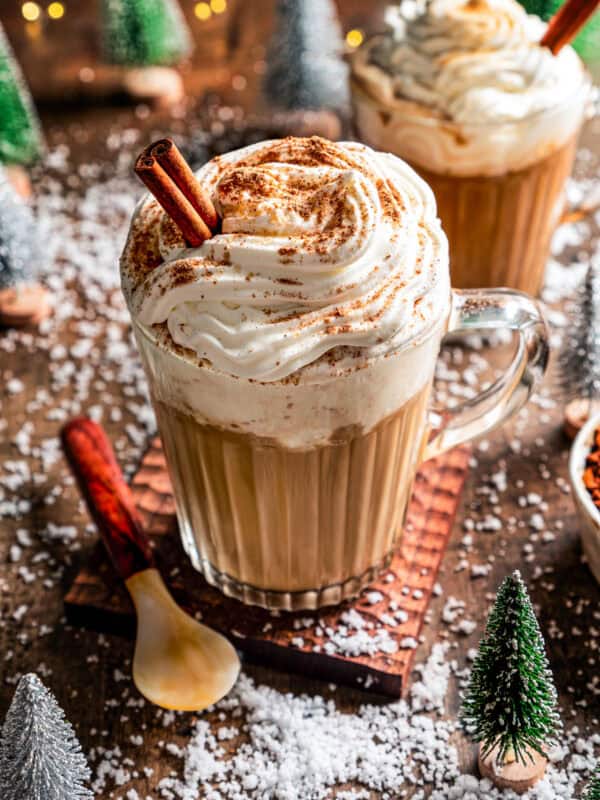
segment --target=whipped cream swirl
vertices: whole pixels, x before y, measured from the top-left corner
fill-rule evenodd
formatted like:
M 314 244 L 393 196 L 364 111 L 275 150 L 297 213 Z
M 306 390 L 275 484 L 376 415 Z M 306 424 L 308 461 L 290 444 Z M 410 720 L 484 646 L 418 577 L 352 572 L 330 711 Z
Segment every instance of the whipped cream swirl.
M 538 17 L 528 15 L 516 0 L 432 0 L 417 3 L 408 1 L 389 9 L 387 14 L 388 32 L 373 39 L 356 53 L 353 72 L 376 98 L 387 103 L 409 101 L 428 108 L 437 116 L 457 122 L 474 124 L 515 121 L 540 111 L 555 108 L 572 96 L 585 79 L 582 65 L 572 48 L 565 46 L 557 56 L 538 44 L 546 26 Z
M 410 167 L 398 158 L 355 144 L 293 138 L 264 142 L 211 160 L 196 175 L 211 194 L 222 221 L 222 232 L 195 248 L 187 248 L 155 201 L 147 197 L 139 206 L 122 260 L 123 288 L 134 317 L 147 327 L 166 323 L 172 341 L 214 368 L 234 376 L 268 382 L 285 378 L 328 355 L 327 364 L 362 355 L 369 358 L 389 353 L 418 337 L 448 313 L 449 293 L 447 242 L 441 229 L 432 192 Z

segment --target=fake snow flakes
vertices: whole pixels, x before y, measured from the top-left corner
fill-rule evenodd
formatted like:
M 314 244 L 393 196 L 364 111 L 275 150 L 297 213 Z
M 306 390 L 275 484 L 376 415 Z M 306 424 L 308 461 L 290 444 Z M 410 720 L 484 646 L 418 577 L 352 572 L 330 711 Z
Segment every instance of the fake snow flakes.
M 457 755 L 450 741 L 454 724 L 419 713 L 426 708 L 439 708 L 444 699 L 450 670 L 443 660 L 445 649 L 438 646 L 413 689 L 414 715 L 410 704 L 403 701 L 385 705 L 363 705 L 352 715 L 338 711 L 333 702 L 320 696 L 283 694 L 267 686 L 259 686 L 243 674 L 231 695 L 216 707 L 230 712 L 241 711 L 246 721 L 242 727 L 244 740 L 231 757 L 227 757 L 219 739 L 205 720 L 196 722 L 189 745 L 183 751 L 182 778 L 165 778 L 159 785 L 159 797 L 168 800 L 195 800 L 200 797 L 210 800 L 244 800 L 268 798 L 275 800 L 309 800 L 330 797 L 332 787 L 352 782 L 381 793 L 382 798 L 397 796 L 396 788 L 403 785 L 441 784 L 458 777 Z M 363 793 L 346 795 L 352 797 L 369 796 Z
M 232 693 L 215 707 L 220 717 L 242 717 L 241 743 L 229 754 L 223 745 L 233 732 L 200 719 L 194 723 L 190 740 L 184 748 L 165 746 L 170 755 L 182 761 L 177 777 L 168 777 L 159 782 L 157 796 L 163 800 L 325 800 L 333 797 L 354 800 L 373 797 L 373 791 L 383 800 L 410 797 L 415 800 L 515 800 L 512 792 L 501 792 L 474 775 L 461 775 L 455 743 L 456 723 L 442 719 L 453 665 L 446 660 L 449 645 L 435 645 L 427 662 L 418 669 L 408 700 L 382 705 L 363 704 L 353 715 L 340 712 L 333 701 L 322 697 L 284 693 L 256 683 L 243 673 Z M 577 783 L 588 776 L 595 764 L 594 749 L 600 745 L 600 737 L 582 740 L 576 730 L 565 735 L 565 748 L 551 755 L 547 776 L 526 796 L 526 800 L 575 800 Z M 357 788 L 341 791 L 335 787 L 353 783 Z

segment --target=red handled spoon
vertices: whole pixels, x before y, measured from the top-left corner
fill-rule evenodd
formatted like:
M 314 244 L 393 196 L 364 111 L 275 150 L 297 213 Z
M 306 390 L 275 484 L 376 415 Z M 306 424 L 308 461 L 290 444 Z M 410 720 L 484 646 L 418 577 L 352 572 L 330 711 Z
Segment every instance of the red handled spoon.
M 130 488 L 125 481 L 111 445 L 103 429 L 89 418 L 81 417 L 70 421 L 62 430 L 62 443 L 72 469 L 115 568 L 125 583 L 134 603 L 137 615 L 137 632 L 133 665 L 133 680 L 139 691 L 152 702 L 162 707 L 177 710 L 201 710 L 215 703 L 230 691 L 239 674 L 240 662 L 235 649 L 225 637 L 190 617 L 175 603 L 156 567 L 148 539 L 143 530 Z

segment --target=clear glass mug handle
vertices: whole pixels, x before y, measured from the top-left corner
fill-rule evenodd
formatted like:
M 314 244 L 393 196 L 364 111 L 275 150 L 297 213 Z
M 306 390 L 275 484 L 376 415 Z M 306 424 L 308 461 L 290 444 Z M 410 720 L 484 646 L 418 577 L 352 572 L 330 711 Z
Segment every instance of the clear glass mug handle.
M 567 223 L 577 222 L 591 216 L 600 209 L 600 184 L 596 184 L 582 200 L 575 204 L 567 204 L 564 209 L 562 214 L 559 219 L 557 227 Z
M 549 352 L 548 331 L 540 305 L 526 294 L 507 289 L 453 291 L 453 305 L 450 317 L 448 333 L 460 331 L 479 330 L 509 329 L 518 332 L 518 345 L 513 360 L 503 376 L 477 396 L 462 403 L 455 408 L 440 412 L 432 411 L 431 425 L 435 433 L 425 447 L 424 460 L 434 457 L 449 449 L 488 432 L 505 421 L 523 406 L 543 376 L 548 362 Z

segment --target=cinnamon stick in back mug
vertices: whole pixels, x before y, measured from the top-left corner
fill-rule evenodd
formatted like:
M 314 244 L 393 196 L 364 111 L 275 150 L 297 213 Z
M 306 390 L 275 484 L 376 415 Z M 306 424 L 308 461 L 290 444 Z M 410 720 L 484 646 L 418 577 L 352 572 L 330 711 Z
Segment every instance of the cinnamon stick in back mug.
M 388 150 L 407 160 L 433 189 L 444 228 L 449 240 L 452 283 L 459 288 L 503 285 L 536 295 L 541 288 L 552 235 L 559 222 L 589 213 L 600 203 L 600 197 L 578 209 L 565 211 L 565 183 L 572 170 L 578 136 L 591 102 L 591 82 L 576 52 L 562 40 L 559 50 L 543 43 L 546 26 L 538 17 L 528 15 L 517 0 L 422 0 L 390 6 L 387 13 L 388 31 L 367 41 L 353 56 L 351 84 L 356 126 L 361 140 L 378 149 Z M 590 5 L 598 0 L 577 0 Z

